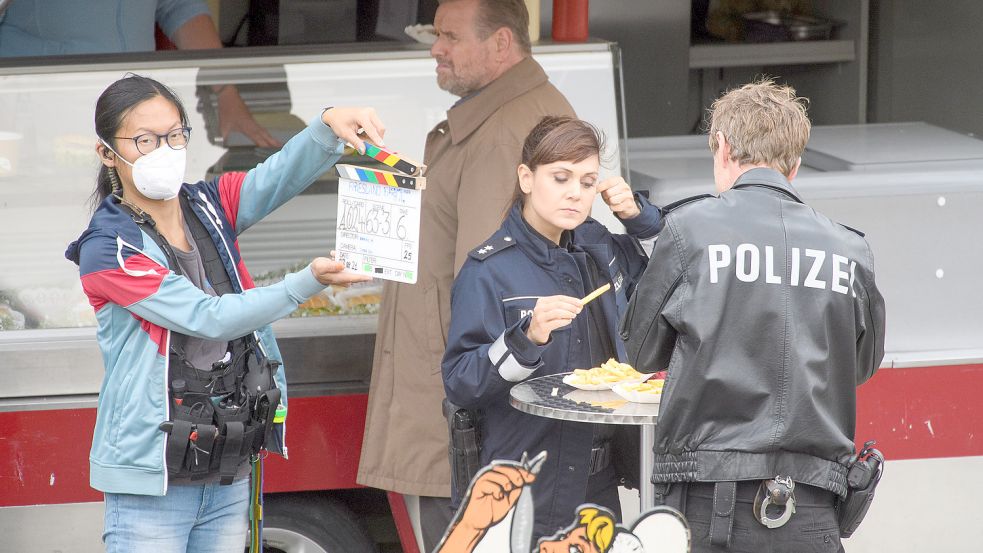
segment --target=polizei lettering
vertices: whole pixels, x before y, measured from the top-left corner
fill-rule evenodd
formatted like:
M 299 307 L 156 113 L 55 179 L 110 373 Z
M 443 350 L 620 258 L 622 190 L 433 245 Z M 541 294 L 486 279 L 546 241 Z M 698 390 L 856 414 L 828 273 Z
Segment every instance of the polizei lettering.
M 818 289 L 828 289 L 841 294 L 851 293 L 856 298 L 854 287 L 856 262 L 837 254 L 829 255 L 826 251 L 814 249 L 791 247 L 787 270 L 778 271 L 785 265 L 785 259 L 778 259 L 776 269 L 775 247 L 771 246 L 760 247 L 754 244 L 742 243 L 732 253 L 731 246 L 724 244 L 714 244 L 707 247 L 710 283 L 715 284 L 719 283 L 723 274 L 733 273 L 739 281 L 751 283 L 762 281 L 766 284 L 778 284 L 787 283 L 792 286 L 800 286 Z

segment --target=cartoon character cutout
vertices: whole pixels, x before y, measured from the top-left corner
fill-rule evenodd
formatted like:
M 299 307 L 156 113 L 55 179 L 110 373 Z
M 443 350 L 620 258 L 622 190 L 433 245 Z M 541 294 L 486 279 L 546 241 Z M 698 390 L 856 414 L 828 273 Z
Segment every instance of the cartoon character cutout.
M 684 517 L 677 511 L 668 507 L 657 507 L 641 515 L 631 529 L 618 525 L 614 514 L 606 508 L 591 504 L 581 505 L 574 514 L 573 523 L 552 536 L 539 538 L 533 547 L 534 506 L 531 487 L 546 458 L 545 450 L 530 460 L 525 454 L 521 461 L 495 461 L 481 470 L 472 480 L 463 503 L 434 553 L 499 553 L 506 551 L 519 553 L 688 553 L 690 546 L 690 532 Z

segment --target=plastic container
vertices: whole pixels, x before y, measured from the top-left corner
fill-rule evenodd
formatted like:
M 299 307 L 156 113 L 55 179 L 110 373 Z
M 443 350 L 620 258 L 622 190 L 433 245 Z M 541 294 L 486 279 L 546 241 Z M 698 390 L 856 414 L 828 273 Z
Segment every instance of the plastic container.
M 587 40 L 589 32 L 589 0 L 553 0 L 552 27 L 552 40 L 560 42 L 583 42 Z

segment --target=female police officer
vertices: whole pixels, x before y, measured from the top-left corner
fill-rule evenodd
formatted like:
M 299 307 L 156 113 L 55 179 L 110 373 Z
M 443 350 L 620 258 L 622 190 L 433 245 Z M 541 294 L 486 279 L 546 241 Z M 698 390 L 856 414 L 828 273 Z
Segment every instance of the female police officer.
M 184 184 L 185 154 L 191 131 L 182 103 L 167 87 L 152 79 L 133 75 L 110 84 L 97 101 L 95 119 L 102 166 L 94 198 L 98 202 L 88 228 L 65 254 L 79 265 L 83 289 L 97 313 L 99 344 L 106 364 L 90 455 L 90 484 L 105 493 L 105 542 L 108 551 L 201 552 L 242 553 L 246 541 L 249 498 L 249 461 L 263 448 L 276 452 L 285 451 L 278 407 L 287 405 L 279 352 L 268 325 L 329 284 L 347 284 L 363 278 L 343 271 L 342 264 L 322 257 L 270 287 L 254 288 L 237 249 L 237 235 L 304 189 L 340 157 L 345 139 L 363 149 L 356 133 L 361 126 L 372 140 L 379 140 L 383 128 L 370 108 L 335 108 L 326 110 L 271 158 L 247 173 L 228 173 L 207 182 Z
M 446 395 L 453 404 L 480 411 L 478 426 L 482 441 L 482 464 L 498 459 L 518 460 L 524 452 L 548 451 L 547 461 L 533 487 L 536 518 L 535 536 L 548 535 L 568 523 L 576 507 L 587 500 L 618 510 L 617 480 L 610 462 L 611 449 L 604 429 L 593 425 L 540 418 L 516 411 L 508 405 L 508 388 L 532 375 L 540 376 L 595 366 L 612 357 L 624 359 L 624 349 L 616 330 L 619 313 L 648 260 L 635 239 L 653 237 L 660 228 L 660 210 L 633 195 L 625 180 L 616 177 L 597 183 L 603 138 L 592 125 L 570 117 L 546 117 L 530 132 L 523 146 L 516 198 L 500 229 L 469 255 L 452 288 L 452 320 L 442 368 Z M 613 234 L 588 216 L 597 191 L 625 225 L 631 236 Z M 578 299 L 607 282 L 614 289 L 583 307 Z

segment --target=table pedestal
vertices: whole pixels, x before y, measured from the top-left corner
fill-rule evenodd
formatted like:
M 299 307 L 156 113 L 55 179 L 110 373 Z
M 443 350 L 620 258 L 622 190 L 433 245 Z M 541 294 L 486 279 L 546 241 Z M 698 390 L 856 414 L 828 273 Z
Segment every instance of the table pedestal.
M 527 380 L 512 387 L 510 391 L 510 404 L 517 409 L 528 414 L 554 419 L 601 424 L 641 425 L 639 492 L 641 514 L 654 507 L 654 486 L 651 481 L 654 462 L 654 437 L 659 408 L 659 403 L 637 403 L 629 402 L 611 390 L 593 391 L 579 390 L 562 382 L 563 374 L 555 374 Z

